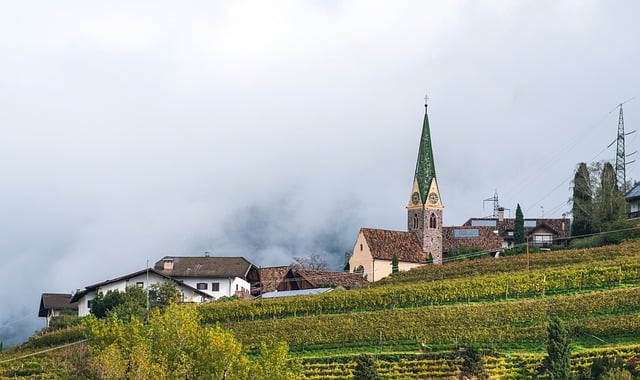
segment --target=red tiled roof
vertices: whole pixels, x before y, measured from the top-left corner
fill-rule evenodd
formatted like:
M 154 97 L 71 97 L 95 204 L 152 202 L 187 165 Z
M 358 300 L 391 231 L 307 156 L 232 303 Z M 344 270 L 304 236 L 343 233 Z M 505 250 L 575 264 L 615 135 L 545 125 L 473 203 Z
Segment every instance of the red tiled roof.
M 425 255 L 416 236 L 413 232 L 396 231 L 366 228 L 362 228 L 361 231 L 365 238 L 374 259 L 391 260 L 395 254 L 398 258 L 400 262 L 424 263 L 426 259 Z
M 272 292 L 276 290 L 278 286 L 283 280 L 287 272 L 290 268 L 290 266 L 279 266 L 277 267 L 264 267 L 259 269 L 260 283 L 260 293 L 268 292 Z
M 295 271 L 296 276 L 306 280 L 311 285 L 315 287 L 328 286 L 341 286 L 348 289 L 357 286 L 361 286 L 368 285 L 368 281 L 361 275 L 357 273 L 341 272 L 318 270 L 313 270 L 299 269 Z

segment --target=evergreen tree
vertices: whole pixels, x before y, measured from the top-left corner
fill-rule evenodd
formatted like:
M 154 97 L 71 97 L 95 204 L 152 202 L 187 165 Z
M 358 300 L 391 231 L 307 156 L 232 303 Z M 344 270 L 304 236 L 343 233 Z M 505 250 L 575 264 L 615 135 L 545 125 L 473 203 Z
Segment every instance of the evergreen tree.
M 593 232 L 592 226 L 593 212 L 593 200 L 590 176 L 586 163 L 579 163 L 578 167 L 575 173 L 573 184 L 574 184 L 572 202 L 573 204 L 572 209 L 573 221 L 571 227 L 571 236 L 577 236 L 586 235 Z
M 625 218 L 626 214 L 626 203 L 623 195 L 618 188 L 616 181 L 616 173 L 610 162 L 604 163 L 600 177 L 600 181 L 596 196 L 596 206 L 594 212 L 594 220 L 593 224 L 597 231 L 607 230 L 608 225 L 614 222 Z
M 468 379 L 487 380 L 489 377 L 484 367 L 484 361 L 483 354 L 478 350 L 472 347 L 470 347 L 458 352 L 461 360 L 459 367 L 459 373 L 458 378 L 463 379 Z
M 571 346 L 567 331 L 563 325 L 562 321 L 557 317 L 552 317 L 547 328 L 548 335 L 547 350 L 547 354 L 543 362 L 542 369 L 549 374 L 551 379 L 556 380 L 567 380 L 571 378 L 570 365 Z
M 374 380 L 378 379 L 378 375 L 376 365 L 376 360 L 372 355 L 368 354 L 361 354 L 356 360 L 356 366 L 354 376 L 354 380 Z
M 521 208 L 519 204 L 517 204 L 514 226 L 514 244 L 517 245 L 523 244 L 525 242 L 524 219 L 523 214 Z
M 392 273 L 395 273 L 399 271 L 399 260 L 397 256 L 395 255 L 393 255 L 391 263 L 392 269 Z

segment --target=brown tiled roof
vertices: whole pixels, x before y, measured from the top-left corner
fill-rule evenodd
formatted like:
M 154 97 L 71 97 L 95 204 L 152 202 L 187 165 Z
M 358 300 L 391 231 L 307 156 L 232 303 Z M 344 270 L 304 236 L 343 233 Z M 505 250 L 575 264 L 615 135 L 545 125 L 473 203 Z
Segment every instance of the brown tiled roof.
M 164 258 L 155 263 L 154 269 L 162 274 L 173 277 L 208 277 L 212 278 L 229 277 L 238 277 L 245 278 L 251 268 L 257 269 L 251 263 L 242 257 L 179 257 L 165 256 Z M 173 270 L 164 270 L 164 264 L 165 260 L 173 260 Z
M 275 291 L 280 283 L 282 282 L 290 266 L 280 266 L 276 267 L 263 267 L 259 269 L 260 281 L 260 293 L 269 292 Z
M 503 239 L 501 236 L 494 234 L 495 227 L 470 226 L 466 225 L 465 226 L 455 227 L 443 227 L 443 251 L 447 252 L 464 247 L 475 247 L 480 248 L 485 251 L 492 252 L 501 251 Z M 454 235 L 454 230 L 478 230 L 478 238 L 456 238 Z
M 77 305 L 71 303 L 72 294 L 46 293 L 42 293 L 38 317 L 47 317 L 47 310 L 62 310 L 66 309 L 71 310 L 77 310 Z
M 426 259 L 418 240 L 416 236 L 413 232 L 396 231 L 365 228 L 360 229 L 366 240 L 374 259 L 391 260 L 394 255 L 398 257 L 399 261 L 403 262 L 424 263 Z
M 297 276 L 305 280 L 314 287 L 332 286 L 341 286 L 348 289 L 358 286 L 368 285 L 368 281 L 361 275 L 357 273 L 341 272 L 318 270 L 313 270 L 299 269 L 294 272 Z

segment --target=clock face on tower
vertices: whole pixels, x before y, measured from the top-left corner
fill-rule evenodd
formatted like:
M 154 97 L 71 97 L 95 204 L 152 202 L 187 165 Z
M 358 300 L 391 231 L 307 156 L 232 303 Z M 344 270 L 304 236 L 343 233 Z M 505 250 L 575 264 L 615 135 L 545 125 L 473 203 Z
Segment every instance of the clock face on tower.
M 412 195 L 412 203 L 415 205 L 419 203 L 420 199 L 419 193 L 418 192 L 414 192 Z
M 435 193 L 430 193 L 429 196 L 429 202 L 432 204 L 436 204 L 438 201 L 438 195 Z

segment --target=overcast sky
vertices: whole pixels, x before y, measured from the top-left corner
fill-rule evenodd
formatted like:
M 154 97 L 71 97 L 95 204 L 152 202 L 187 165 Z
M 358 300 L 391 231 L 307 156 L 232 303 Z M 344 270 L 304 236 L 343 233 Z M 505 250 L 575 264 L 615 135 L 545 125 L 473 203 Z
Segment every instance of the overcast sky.
M 615 159 L 615 147 L 605 149 L 616 137 L 618 115 L 615 105 L 637 96 L 624 106 L 626 131 L 637 129 L 640 122 L 640 3 L 636 1 L 224 1 L 163 2 L 157 1 L 3 2 L 0 6 L 0 278 L 0 339 L 13 345 L 44 325 L 36 316 L 41 292 L 66 292 L 141 269 L 166 255 L 241 255 L 260 266 L 288 264 L 293 256 L 325 255 L 333 268 L 339 269 L 346 251 L 351 250 L 360 226 L 404 230 L 424 110 L 424 95 L 428 93 L 432 138 L 446 226 L 493 213 L 490 203 L 482 203 L 497 190 L 501 205 L 514 212 L 520 202 L 526 217 L 558 217 L 570 210 L 571 181 L 576 163 Z M 640 180 L 640 166 L 631 163 L 626 176 Z M 627 152 L 637 151 L 640 139 L 627 137 Z

